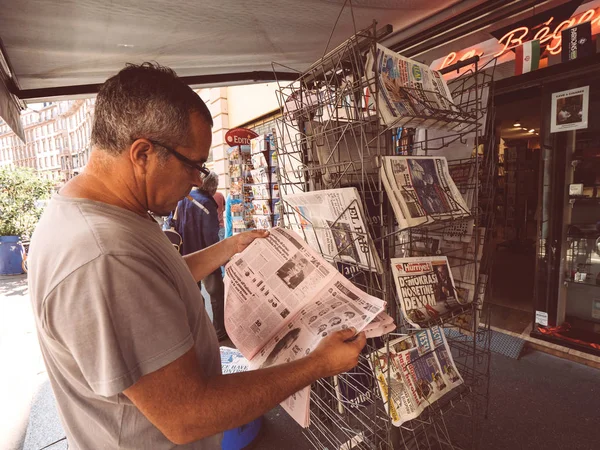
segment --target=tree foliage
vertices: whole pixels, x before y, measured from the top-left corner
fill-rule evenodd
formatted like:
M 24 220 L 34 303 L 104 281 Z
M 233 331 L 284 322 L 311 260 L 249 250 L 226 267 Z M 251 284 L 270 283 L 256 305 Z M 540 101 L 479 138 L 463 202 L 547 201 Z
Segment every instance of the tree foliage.
M 38 222 L 42 212 L 42 208 L 36 205 L 36 201 L 50 198 L 54 182 L 40 178 L 33 170 L 21 168 L 10 170 L 4 167 L 0 172 L 0 235 L 7 236 L 30 236 Z

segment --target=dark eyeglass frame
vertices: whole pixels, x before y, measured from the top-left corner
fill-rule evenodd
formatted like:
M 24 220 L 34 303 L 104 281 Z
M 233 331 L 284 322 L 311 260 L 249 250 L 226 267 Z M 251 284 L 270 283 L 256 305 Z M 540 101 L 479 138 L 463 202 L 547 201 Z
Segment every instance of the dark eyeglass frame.
M 210 174 L 210 170 L 205 166 L 205 163 L 200 164 L 191 160 L 183 155 L 172 148 L 158 141 L 148 139 L 149 142 L 156 146 L 162 147 L 190 168 L 194 169 L 198 171 L 201 178 L 206 178 Z

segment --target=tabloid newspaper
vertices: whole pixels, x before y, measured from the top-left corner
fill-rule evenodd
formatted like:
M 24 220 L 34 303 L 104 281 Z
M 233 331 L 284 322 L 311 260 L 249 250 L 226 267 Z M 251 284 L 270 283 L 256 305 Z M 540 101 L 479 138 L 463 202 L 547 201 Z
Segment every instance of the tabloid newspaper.
M 445 81 L 439 72 L 432 70 L 427 66 L 404 57 L 378 44 L 374 61 L 371 52 L 367 60 L 366 76 L 370 83 L 371 92 L 377 92 L 379 99 L 381 121 L 384 125 L 399 127 L 405 126 L 431 128 L 446 128 L 456 126 L 456 122 L 441 121 L 429 117 L 434 116 L 436 111 L 442 111 L 457 119 L 461 118 L 460 110 L 455 105 Z M 376 82 L 378 89 L 374 89 Z
M 416 328 L 426 328 L 431 321 L 443 316 L 460 307 L 462 300 L 458 297 L 447 256 L 433 256 L 429 257 L 394 258 L 390 260 L 401 309 L 408 322 Z
M 398 225 L 400 230 L 412 227 L 429 224 L 446 220 L 454 220 L 469 217 L 470 213 L 468 206 L 449 174 L 446 158 L 442 157 L 419 157 L 389 156 L 382 158 L 381 175 L 382 181 L 391 202 Z
M 377 380 L 386 409 L 396 427 L 419 416 L 425 408 L 461 384 L 463 380 L 456 367 L 443 332 L 438 326 L 414 334 L 394 340 L 389 343 L 389 354 L 386 347 L 369 355 L 369 362 Z
M 385 302 L 363 292 L 346 279 L 332 266 L 306 244 L 296 232 L 277 227 L 272 229 L 268 238 L 257 239 L 243 252 L 235 256 L 226 267 L 225 288 L 225 325 L 230 338 L 243 355 L 248 359 L 250 369 L 262 368 L 294 360 L 309 354 L 325 336 L 333 332 L 352 327 L 359 331 L 365 330 L 368 337 L 377 337 L 393 330 L 395 326 L 385 311 Z M 299 424 L 305 427 L 309 425 L 310 386 L 287 398 L 281 405 Z
M 361 268 L 382 273 L 383 266 L 372 239 L 369 233 L 365 213 L 362 206 L 361 197 L 355 187 L 343 188 L 292 194 L 285 195 L 284 200 L 295 212 L 296 223 L 292 224 L 292 228 L 302 234 L 307 243 L 327 260 L 331 262 L 342 262 L 354 264 Z

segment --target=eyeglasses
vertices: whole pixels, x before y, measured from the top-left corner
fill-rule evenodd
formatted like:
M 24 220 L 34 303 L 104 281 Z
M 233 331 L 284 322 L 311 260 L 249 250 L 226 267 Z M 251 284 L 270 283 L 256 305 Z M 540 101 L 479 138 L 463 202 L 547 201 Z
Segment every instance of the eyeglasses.
M 205 178 L 210 174 L 210 170 L 206 167 L 204 163 L 200 164 L 189 159 L 183 155 L 172 148 L 160 142 L 153 140 L 147 140 L 154 145 L 162 147 L 182 162 L 188 167 L 198 171 L 201 178 Z

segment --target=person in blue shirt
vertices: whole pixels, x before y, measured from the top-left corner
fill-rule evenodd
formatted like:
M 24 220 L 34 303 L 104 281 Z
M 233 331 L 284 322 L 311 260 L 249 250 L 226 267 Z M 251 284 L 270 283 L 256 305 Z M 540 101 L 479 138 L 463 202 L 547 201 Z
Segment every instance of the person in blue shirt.
M 189 195 L 178 203 L 174 223 L 175 230 L 180 234 L 183 240 L 181 251 L 184 256 L 206 248 L 219 242 L 219 231 L 218 206 L 213 197 L 218 187 L 218 175 L 212 171 L 203 181 L 201 187 L 192 189 Z M 213 324 L 220 342 L 228 338 L 224 324 L 224 286 L 221 269 L 219 268 L 207 276 L 198 284 L 200 289 L 202 281 L 209 295 L 213 313 Z

